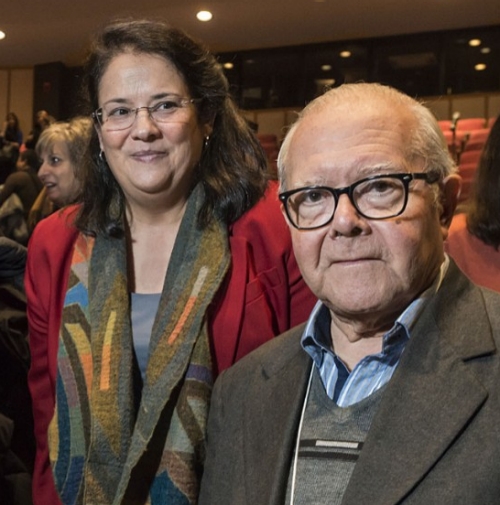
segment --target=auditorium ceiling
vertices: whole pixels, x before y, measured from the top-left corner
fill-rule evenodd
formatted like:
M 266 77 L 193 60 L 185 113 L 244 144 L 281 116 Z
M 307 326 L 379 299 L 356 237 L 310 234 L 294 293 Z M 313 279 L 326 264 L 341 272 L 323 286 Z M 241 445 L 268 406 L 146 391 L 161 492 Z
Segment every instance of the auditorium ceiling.
M 204 40 L 213 52 L 220 52 L 364 38 L 483 26 L 500 25 L 500 0 L 343 0 L 215 0 L 18 0 L 1 2 L 0 29 L 6 33 L 6 38 L 0 42 L 0 67 L 23 67 L 58 61 L 70 66 L 80 65 L 90 33 L 102 23 L 111 18 L 131 15 L 167 19 L 172 25 L 182 28 L 195 37 Z M 206 23 L 199 22 L 194 15 L 201 9 L 213 11 L 213 19 Z

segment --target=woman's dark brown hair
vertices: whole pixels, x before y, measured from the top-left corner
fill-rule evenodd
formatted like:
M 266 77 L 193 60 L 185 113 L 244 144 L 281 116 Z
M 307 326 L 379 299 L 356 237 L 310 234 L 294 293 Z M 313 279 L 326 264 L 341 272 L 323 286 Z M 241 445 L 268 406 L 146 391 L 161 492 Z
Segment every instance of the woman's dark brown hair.
M 195 41 L 182 31 L 171 27 L 164 22 L 148 20 L 127 20 L 110 23 L 94 38 L 85 67 L 85 87 L 90 112 L 99 108 L 98 95 L 100 82 L 111 60 L 118 55 L 127 52 L 158 55 L 173 63 L 184 79 L 197 108 L 198 120 L 203 123 L 210 121 L 213 126 L 213 131 L 198 164 L 195 183 L 202 181 L 205 199 L 198 218 L 200 226 L 207 226 L 214 217 L 226 223 L 233 222 L 256 203 L 264 193 L 267 184 L 265 156 L 256 137 L 237 110 L 229 91 L 228 83 L 216 58 L 201 44 Z M 90 145 L 91 162 L 87 163 L 81 209 L 77 222 L 79 229 L 93 234 L 103 232 L 112 235 L 121 234 L 125 205 L 124 195 L 105 161 L 99 157 L 100 147 L 95 132 Z

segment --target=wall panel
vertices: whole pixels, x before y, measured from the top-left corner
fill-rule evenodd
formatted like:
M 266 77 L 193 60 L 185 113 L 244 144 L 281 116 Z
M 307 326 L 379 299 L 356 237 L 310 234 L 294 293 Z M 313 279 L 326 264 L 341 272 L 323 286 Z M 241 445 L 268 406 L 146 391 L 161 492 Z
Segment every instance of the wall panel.
M 426 106 L 430 109 L 438 120 L 442 120 L 449 119 L 452 113 L 451 110 L 451 102 L 449 98 L 445 97 L 440 97 L 438 98 L 429 99 L 424 101 Z
M 0 70 L 0 125 L 3 125 L 3 122 L 8 111 L 9 105 L 8 100 L 9 102 L 9 70 Z
M 486 113 L 486 95 L 474 95 L 472 96 L 464 96 L 454 97 L 452 101 L 453 112 L 460 111 L 460 117 L 463 118 L 485 117 Z
M 33 69 L 17 69 L 11 70 L 10 81 L 10 97 L 9 110 L 15 112 L 20 121 L 21 128 L 25 137 L 32 128 L 33 116 Z
M 493 95 L 489 96 L 488 105 L 488 118 L 494 117 L 498 117 L 500 114 L 500 94 L 496 94 L 498 95 Z

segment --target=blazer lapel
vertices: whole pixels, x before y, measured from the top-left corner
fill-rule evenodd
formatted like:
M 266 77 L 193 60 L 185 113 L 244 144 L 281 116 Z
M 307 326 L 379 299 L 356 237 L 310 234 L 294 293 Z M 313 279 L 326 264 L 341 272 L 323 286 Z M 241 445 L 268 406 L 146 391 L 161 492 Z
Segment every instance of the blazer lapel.
M 426 474 L 454 441 L 462 429 L 479 410 L 487 397 L 487 393 L 471 372 L 468 360 L 493 352 L 495 348 L 482 303 L 477 290 L 469 298 L 468 307 L 452 308 L 455 300 L 447 299 L 445 304 L 439 302 L 425 310 L 413 332 L 400 364 L 385 392 L 367 439 L 344 496 L 343 505 L 366 503 L 373 505 L 386 505 L 399 503 Z M 473 322 L 466 320 L 472 312 L 477 315 Z M 466 331 L 473 323 L 474 331 Z
M 283 360 L 278 357 L 279 366 L 274 363 L 262 370 L 263 382 L 252 395 L 259 403 L 258 407 L 249 404 L 249 412 L 245 414 L 245 449 L 246 489 L 247 503 L 251 504 L 255 503 L 273 505 L 282 505 L 285 499 L 286 489 L 295 439 L 310 368 L 312 362 L 299 345 L 302 330 L 293 330 L 296 343 L 293 347 L 293 353 L 289 359 Z M 267 470 L 253 473 L 252 469 L 262 469 L 263 465 Z M 262 416 L 258 411 L 264 412 Z

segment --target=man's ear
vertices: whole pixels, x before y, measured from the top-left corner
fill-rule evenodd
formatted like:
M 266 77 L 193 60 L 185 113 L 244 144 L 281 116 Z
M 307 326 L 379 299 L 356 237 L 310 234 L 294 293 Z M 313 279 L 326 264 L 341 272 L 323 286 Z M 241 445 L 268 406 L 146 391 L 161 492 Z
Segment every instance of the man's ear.
M 290 222 L 284 206 L 282 202 L 280 206 L 280 207 L 282 214 L 284 217 L 285 221 L 289 227 L 293 227 L 292 226 Z
M 445 178 L 440 185 L 441 186 L 440 211 L 440 222 L 446 237 L 448 228 L 449 227 L 455 211 L 461 188 L 461 177 L 455 173 Z

